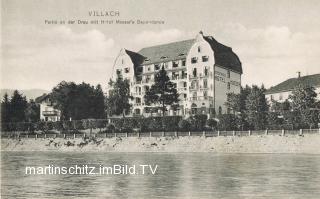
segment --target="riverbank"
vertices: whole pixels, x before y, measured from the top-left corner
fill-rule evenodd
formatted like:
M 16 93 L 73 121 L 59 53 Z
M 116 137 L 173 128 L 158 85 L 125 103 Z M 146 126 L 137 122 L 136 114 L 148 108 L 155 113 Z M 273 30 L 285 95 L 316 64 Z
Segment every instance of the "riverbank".
M 320 135 L 314 134 L 316 135 L 305 135 L 301 136 L 295 135 L 288 135 L 284 136 L 274 135 L 248 136 L 243 137 L 233 136 L 207 137 L 209 138 L 199 137 L 142 137 L 138 138 L 134 137 L 114 138 L 105 138 L 87 139 L 85 140 L 81 138 L 69 139 L 58 138 L 24 139 L 1 139 L 1 151 L 79 151 L 88 152 L 92 151 L 115 152 L 203 152 L 226 153 L 297 153 L 320 154 Z

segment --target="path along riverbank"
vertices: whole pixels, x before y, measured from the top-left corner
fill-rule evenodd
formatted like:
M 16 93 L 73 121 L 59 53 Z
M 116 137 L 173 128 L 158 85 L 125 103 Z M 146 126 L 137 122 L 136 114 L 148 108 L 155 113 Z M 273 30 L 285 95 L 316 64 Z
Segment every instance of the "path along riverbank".
M 1 151 L 62 151 L 85 152 L 95 151 L 108 152 L 203 152 L 226 153 L 297 153 L 320 154 L 320 134 L 302 135 L 284 135 L 286 136 L 274 135 L 244 136 L 242 137 L 234 136 L 206 137 L 140 137 L 104 138 L 90 138 L 86 139 L 80 138 L 71 139 L 57 138 L 42 138 L 38 139 L 28 138 L 17 139 L 1 138 Z

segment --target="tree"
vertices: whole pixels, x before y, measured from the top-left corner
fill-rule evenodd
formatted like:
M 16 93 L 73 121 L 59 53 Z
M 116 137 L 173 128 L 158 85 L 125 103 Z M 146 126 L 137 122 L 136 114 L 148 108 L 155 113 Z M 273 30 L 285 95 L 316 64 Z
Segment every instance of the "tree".
M 237 128 L 236 120 L 236 116 L 232 114 L 223 114 L 218 116 L 219 121 L 218 124 L 218 128 L 221 130 L 225 130 L 227 131 L 232 130 L 236 130 Z
M 1 122 L 4 122 L 5 123 L 10 121 L 11 120 L 10 115 L 10 102 L 8 96 L 8 95 L 6 92 L 1 103 Z
M 225 103 L 225 107 L 226 105 L 227 109 L 231 110 L 233 113 L 234 114 L 242 112 L 241 98 L 241 94 L 229 93 L 227 95 L 227 101 Z
M 317 94 L 315 91 L 314 87 L 309 86 L 305 86 L 300 84 L 298 86 L 293 89 L 291 96 L 290 94 L 289 98 L 291 101 L 291 106 L 293 110 L 294 111 L 301 116 L 301 122 L 305 124 L 300 124 L 300 126 L 308 125 L 310 128 L 315 127 L 316 127 L 319 121 L 319 110 L 317 110 L 317 99 L 316 101 Z
M 160 106 L 162 113 L 163 118 L 167 110 L 167 106 L 172 106 L 176 105 L 179 101 L 179 95 L 176 88 L 174 83 L 170 81 L 170 80 L 164 67 L 162 67 L 162 68 L 155 76 L 155 82 L 147 92 L 144 98 L 146 104 L 149 105 L 154 104 L 152 105 Z
M 129 80 L 121 78 L 119 75 L 114 83 L 111 79 L 109 85 L 112 89 L 109 90 L 109 93 L 107 99 L 107 104 L 108 114 L 111 115 L 121 115 L 122 113 L 123 117 L 125 117 L 125 113 L 129 111 L 131 107 L 131 103 L 130 105 L 129 100 L 134 98 L 130 95 L 130 87 Z
M 101 86 L 98 85 L 95 89 L 95 87 L 83 82 L 77 85 L 73 82 L 67 82 L 63 81 L 53 88 L 51 93 L 50 98 L 54 105 L 54 107 L 61 111 L 61 117 L 63 120 L 67 120 L 70 118 L 74 120 L 87 119 L 91 118 L 96 119 L 104 118 L 104 111 L 105 109 L 103 92 L 102 91 Z
M 264 129 L 266 125 L 267 121 L 267 117 L 268 105 L 264 94 L 265 90 L 263 84 L 261 88 L 258 88 L 260 87 L 253 85 L 251 91 L 247 97 L 246 102 L 246 110 L 247 120 L 250 126 L 251 127 L 257 130 L 260 129 Z
M 21 122 L 25 121 L 25 111 L 27 107 L 27 102 L 26 97 L 21 94 L 16 90 L 15 90 L 10 101 L 10 118 L 11 122 Z
M 38 104 L 36 104 L 34 100 L 30 100 L 25 111 L 25 113 L 26 121 L 31 122 L 35 122 L 39 120 L 40 118 L 40 108 Z

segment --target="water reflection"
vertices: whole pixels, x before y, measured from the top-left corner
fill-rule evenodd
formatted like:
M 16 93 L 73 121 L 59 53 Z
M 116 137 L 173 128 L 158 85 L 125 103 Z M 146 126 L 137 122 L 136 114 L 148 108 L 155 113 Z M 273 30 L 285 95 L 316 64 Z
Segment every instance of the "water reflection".
M 2 152 L 1 162 L 2 170 L 2 185 L 1 193 L 3 198 L 17 198 L 21 197 L 32 198 L 317 198 L 320 193 L 320 156 L 315 155 L 269 154 L 229 154 L 193 153 L 177 153 L 173 154 L 165 153 L 75 153 L 37 152 Z M 119 164 L 137 165 L 144 164 L 159 165 L 156 175 L 99 175 L 24 175 L 25 166 L 45 166 L 50 165 L 58 166 L 83 165 L 87 164 L 97 166 Z

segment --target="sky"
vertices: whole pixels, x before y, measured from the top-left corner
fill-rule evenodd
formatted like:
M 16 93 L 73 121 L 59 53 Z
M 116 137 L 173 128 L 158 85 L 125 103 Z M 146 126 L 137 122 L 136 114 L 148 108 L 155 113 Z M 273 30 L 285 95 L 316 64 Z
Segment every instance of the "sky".
M 87 82 L 94 85 L 99 84 L 105 87 L 111 75 L 113 63 L 121 48 L 137 51 L 144 47 L 175 41 L 194 38 L 200 30 L 206 35 L 210 35 L 216 38 L 219 42 L 231 47 L 241 60 L 243 68 L 242 85 L 249 84 L 263 84 L 268 88 L 289 78 L 296 77 L 299 70 L 303 75 L 320 73 L 320 1 L 316 0 L 194 0 L 163 0 L 159 1 L 141 0 L 82 0 L 78 1 L 74 0 L 1 0 L 1 88 L 22 89 L 43 89 L 50 90 L 61 81 Z M 153 25 L 85 24 L 68 24 L 68 20 L 118 20 L 163 20 L 164 24 Z M 119 11 L 121 16 L 113 17 L 94 17 L 88 15 L 91 10 L 104 11 Z M 45 20 L 57 20 L 58 24 L 45 24 Z M 65 20 L 66 24 L 58 23 Z

